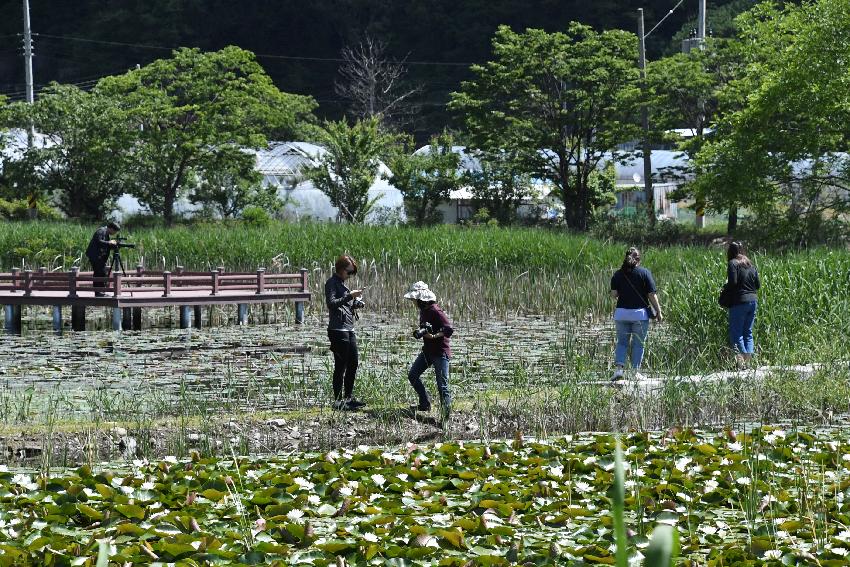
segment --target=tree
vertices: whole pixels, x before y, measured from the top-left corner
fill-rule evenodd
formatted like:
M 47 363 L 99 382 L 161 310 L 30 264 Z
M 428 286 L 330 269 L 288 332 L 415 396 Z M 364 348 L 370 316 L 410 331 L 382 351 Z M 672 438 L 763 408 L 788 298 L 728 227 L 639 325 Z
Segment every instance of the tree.
M 237 218 L 246 207 L 253 206 L 259 207 L 270 213 L 276 212 L 282 204 L 277 195 L 277 187 L 273 185 L 266 186 L 262 184 L 263 176 L 256 169 L 256 157 L 252 154 L 244 152 L 221 160 L 225 165 L 221 168 L 207 171 L 204 177 L 199 179 L 190 196 L 190 201 L 195 204 L 201 204 L 214 214 L 227 218 Z
M 477 156 L 480 168 L 465 172 L 463 179 L 468 186 L 472 195 L 472 205 L 477 210 L 486 209 L 490 217 L 497 220 L 502 225 L 510 225 L 516 221 L 519 207 L 524 201 L 533 196 L 534 191 L 531 179 L 527 174 L 519 173 L 520 169 L 516 164 L 514 158 L 504 153 L 487 153 L 479 152 Z
M 338 219 L 354 223 L 363 223 L 377 200 L 369 198 L 368 191 L 377 178 L 381 164 L 380 159 L 386 152 L 390 141 L 389 137 L 381 132 L 377 117 L 357 121 L 351 126 L 346 119 L 325 122 L 318 139 L 325 151 L 318 159 L 318 164 L 303 171 L 304 176 L 308 179 L 330 199 L 332 205 L 338 209 Z
M 7 110 L 8 120 L 14 127 L 26 129 L 32 126 L 43 138 L 42 142 L 24 150 L 21 158 L 7 163 L 9 180 L 28 193 L 53 196 L 60 209 L 69 217 L 92 221 L 101 220 L 114 208 L 116 200 L 125 190 L 124 185 L 128 151 L 133 138 L 127 127 L 127 114 L 114 99 L 96 91 L 89 93 L 71 85 L 54 84 L 47 87 L 32 105 L 21 102 L 12 104 Z
M 638 96 L 637 41 L 633 34 L 616 30 L 598 33 L 586 26 L 573 22 L 565 33 L 547 33 L 538 29 L 530 29 L 520 34 L 503 25 L 499 28 L 493 40 L 494 61 L 471 67 L 476 79 L 462 83 L 461 92 L 453 93 L 450 107 L 461 114 L 472 147 L 490 153 L 506 150 L 517 156 L 518 171 L 554 183 L 564 204 L 568 226 L 576 230 L 588 229 L 594 197 L 588 180 L 598 165 L 619 142 L 637 138 L 640 132 L 634 120 Z
M 696 158 L 703 184 L 713 207 L 727 205 L 746 206 L 763 211 L 782 209 L 791 220 L 801 220 L 816 233 L 823 217 L 839 218 L 850 210 L 847 195 L 850 188 L 850 163 L 846 154 L 850 142 L 850 18 L 845 0 L 818 0 L 797 6 L 787 5 L 781 9 L 770 3 L 760 5 L 740 18 L 742 52 L 746 62 L 742 75 L 724 89 L 722 101 L 741 101 L 740 106 L 726 109 L 718 123 L 714 139 L 705 145 Z
M 240 171 L 231 160 L 240 160 L 238 150 L 245 148 L 258 149 L 266 145 L 265 132 L 275 129 L 296 133 L 309 118 L 315 103 L 311 98 L 284 93 L 278 90 L 250 52 L 231 46 L 214 53 L 185 48 L 174 50 L 172 58 L 159 60 L 123 75 L 103 79 L 96 89 L 122 100 L 137 130 L 137 142 L 133 150 L 134 195 L 153 212 L 163 217 L 168 226 L 173 222 L 175 202 L 185 189 L 193 173 L 202 178 L 213 178 L 218 171 Z
M 404 80 L 407 70 L 403 61 L 392 61 L 387 58 L 385 44 L 368 36 L 356 48 L 346 47 L 342 50 L 343 65 L 338 69 L 342 78 L 336 81 L 334 89 L 339 96 L 349 101 L 349 112 L 357 119 L 377 117 L 383 125 L 404 123 L 415 111 L 415 107 L 411 106 L 411 98 L 421 89 L 406 86 Z
M 389 160 L 387 165 L 392 173 L 386 179 L 403 194 L 408 222 L 420 227 L 438 223 L 443 219 L 438 207 L 450 198 L 451 192 L 459 186 L 461 179 L 458 169 L 460 156 L 453 151 L 453 137 L 447 132 L 432 138 L 427 150 L 421 153 L 413 153 L 412 141 L 401 145 Z

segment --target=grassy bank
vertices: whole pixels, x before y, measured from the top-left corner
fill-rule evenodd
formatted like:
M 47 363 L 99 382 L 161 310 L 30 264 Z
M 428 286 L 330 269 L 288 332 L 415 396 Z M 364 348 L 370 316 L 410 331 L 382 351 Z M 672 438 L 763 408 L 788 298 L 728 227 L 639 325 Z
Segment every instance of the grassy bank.
M 526 314 L 551 314 L 560 319 L 602 324 L 610 317 L 612 304 L 608 296 L 608 280 L 621 261 L 624 245 L 549 230 L 529 229 L 435 227 L 426 229 L 319 224 L 274 223 L 265 227 L 217 223 L 172 228 L 125 229 L 125 234 L 140 245 L 128 254 L 128 266 L 142 260 L 151 269 L 172 269 L 178 265 L 201 270 L 223 265 L 232 270 L 252 270 L 262 266 L 277 272 L 305 267 L 310 270 L 312 290 L 320 297 L 322 282 L 329 276 L 334 258 L 346 251 L 360 260 L 361 272 L 356 284 L 369 284 L 367 300 L 371 308 L 394 314 L 404 309 L 401 294 L 410 282 L 421 279 L 430 282 L 453 317 L 465 320 Z M 763 280 L 758 317 L 759 353 L 765 362 L 783 364 L 833 360 L 847 355 L 845 346 L 850 340 L 850 293 L 850 252 L 824 248 L 778 255 L 758 252 L 753 254 Z M 725 312 L 716 305 L 716 294 L 725 277 L 725 259 L 720 248 L 671 246 L 643 249 L 645 264 L 655 274 L 668 322 L 663 333 L 669 340 L 657 342 L 651 354 L 666 366 L 689 371 L 718 367 L 725 344 Z M 80 258 L 94 227 L 65 223 L 5 223 L 0 226 L 1 268 L 46 266 L 52 269 L 68 268 Z M 324 308 L 319 300 L 310 307 L 318 317 Z

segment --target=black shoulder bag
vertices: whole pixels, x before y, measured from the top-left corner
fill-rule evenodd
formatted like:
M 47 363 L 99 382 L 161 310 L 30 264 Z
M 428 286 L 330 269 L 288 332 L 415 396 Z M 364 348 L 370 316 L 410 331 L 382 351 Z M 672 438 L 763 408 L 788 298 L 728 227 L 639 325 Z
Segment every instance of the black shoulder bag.
M 650 319 L 655 320 L 657 317 L 657 313 L 655 310 L 644 297 L 644 295 L 639 292 L 632 282 L 628 274 L 622 271 L 624 277 L 630 286 L 637 294 L 641 299 L 644 304 Z

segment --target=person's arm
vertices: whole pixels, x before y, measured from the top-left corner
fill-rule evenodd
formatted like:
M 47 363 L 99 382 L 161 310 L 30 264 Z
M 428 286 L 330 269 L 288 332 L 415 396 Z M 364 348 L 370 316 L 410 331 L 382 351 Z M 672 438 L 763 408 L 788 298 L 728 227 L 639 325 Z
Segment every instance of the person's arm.
M 759 275 L 757 270 L 754 266 L 753 268 L 754 274 L 754 286 L 756 290 L 760 290 L 760 280 Z
M 449 338 L 453 335 L 453 328 L 447 316 L 440 310 L 435 310 L 434 315 L 435 321 L 441 330 L 437 332 L 426 336 L 430 339 L 440 339 L 444 337 Z
M 659 323 L 663 321 L 663 316 L 660 303 L 658 298 L 657 293 L 653 292 L 648 294 L 649 301 L 655 311 L 657 315 L 655 320 Z
M 333 277 L 326 282 L 325 287 L 326 302 L 329 309 L 334 309 L 338 308 L 352 299 L 351 292 L 340 295 Z
M 613 299 L 617 299 L 619 298 L 619 294 L 616 283 L 616 272 L 612 277 L 610 287 L 611 287 L 610 291 L 610 295 Z
M 727 265 L 727 282 L 731 287 L 736 288 L 738 284 L 737 277 L 737 267 L 736 263 L 730 260 Z

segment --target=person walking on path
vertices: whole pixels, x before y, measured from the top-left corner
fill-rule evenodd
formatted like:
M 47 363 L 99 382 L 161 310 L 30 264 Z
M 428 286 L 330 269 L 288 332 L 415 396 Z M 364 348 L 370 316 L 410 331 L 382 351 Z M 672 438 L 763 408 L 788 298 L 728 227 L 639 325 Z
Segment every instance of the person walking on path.
M 730 343 L 736 354 L 737 365 L 742 368 L 748 365 L 754 353 L 754 345 L 753 330 L 757 308 L 757 292 L 760 288 L 760 281 L 758 271 L 752 262 L 745 254 L 743 243 L 737 241 L 732 241 L 727 248 L 727 271 L 726 292 L 730 295 L 731 305 L 728 310 L 728 330 Z
M 335 261 L 335 273 L 325 282 L 325 295 L 329 314 L 328 335 L 334 359 L 333 382 L 334 408 L 345 411 L 356 410 L 367 405 L 353 397 L 354 384 L 359 362 L 359 355 L 354 328 L 354 324 L 357 317 L 356 310 L 363 307 L 361 289 L 349 290 L 345 283 L 351 277 L 357 274 L 357 264 L 349 255 L 342 255 Z
M 419 311 L 419 325 L 413 332 L 414 337 L 423 341 L 423 347 L 408 371 L 408 379 L 418 396 L 417 410 L 426 412 L 431 410 L 431 403 L 421 377 L 430 365 L 434 367 L 436 382 L 441 404 L 440 420 L 444 425 L 450 417 L 452 401 L 449 385 L 449 362 L 451 355 L 449 340 L 454 331 L 448 318 L 436 301 L 436 296 L 426 283 L 419 281 L 411 285 L 404 298 L 415 301 Z
M 631 347 L 631 365 L 636 373 L 636 377 L 641 377 L 637 372 L 641 366 L 651 317 L 660 323 L 663 319 L 661 308 L 657 295 L 656 285 L 650 270 L 641 266 L 641 257 L 638 249 L 632 246 L 626 252 L 621 268 L 614 273 L 611 280 L 611 296 L 617 300 L 614 316 L 617 339 L 615 354 L 615 370 L 611 381 L 619 381 L 624 378 L 626 357 Z

